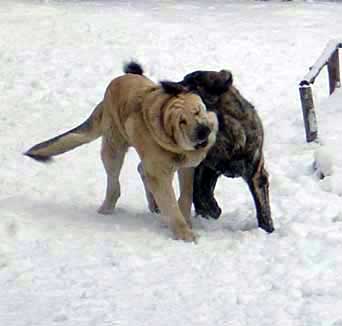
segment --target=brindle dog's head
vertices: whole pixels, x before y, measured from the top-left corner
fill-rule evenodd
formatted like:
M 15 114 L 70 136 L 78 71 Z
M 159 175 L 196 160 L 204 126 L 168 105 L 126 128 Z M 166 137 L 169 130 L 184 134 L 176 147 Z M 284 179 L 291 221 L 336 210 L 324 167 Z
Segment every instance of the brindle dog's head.
M 187 88 L 191 91 L 196 93 L 201 96 L 206 105 L 209 107 L 217 104 L 222 94 L 228 91 L 233 82 L 233 78 L 231 72 L 227 70 L 222 70 L 220 71 L 196 71 L 186 75 L 180 84 Z

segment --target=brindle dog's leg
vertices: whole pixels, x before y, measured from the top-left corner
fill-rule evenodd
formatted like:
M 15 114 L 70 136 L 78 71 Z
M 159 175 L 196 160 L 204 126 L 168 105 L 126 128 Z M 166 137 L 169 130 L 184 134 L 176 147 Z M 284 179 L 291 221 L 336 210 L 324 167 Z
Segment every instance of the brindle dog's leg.
M 274 230 L 273 221 L 272 221 L 270 205 L 269 193 L 269 189 L 268 174 L 264 167 L 264 163 L 262 159 L 259 164 L 258 168 L 254 175 L 250 179 L 246 179 L 246 181 L 252 194 L 255 203 L 256 209 L 257 214 L 258 226 L 267 232 L 271 234 Z
M 201 164 L 195 169 L 194 180 L 193 200 L 196 212 L 206 218 L 213 217 L 211 218 L 217 219 L 221 214 L 221 209 L 218 204 L 214 197 L 214 192 L 217 181 L 220 174 L 213 170 L 207 167 L 203 164 Z

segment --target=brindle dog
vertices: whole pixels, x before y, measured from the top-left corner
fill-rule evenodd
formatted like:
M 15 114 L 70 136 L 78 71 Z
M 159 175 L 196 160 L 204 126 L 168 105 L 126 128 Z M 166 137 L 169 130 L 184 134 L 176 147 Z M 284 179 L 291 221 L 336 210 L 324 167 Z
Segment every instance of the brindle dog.
M 213 71 L 196 71 L 185 76 L 181 84 L 187 87 L 192 91 L 199 94 L 209 110 L 214 111 L 217 115 L 219 122 L 219 129 L 215 145 L 210 149 L 206 158 L 195 170 L 193 201 L 197 213 L 207 218 L 211 217 L 217 219 L 221 214 L 221 210 L 214 196 L 215 187 L 219 176 L 223 175 L 227 177 L 242 177 L 246 182 L 254 199 L 259 227 L 270 233 L 274 230 L 270 207 L 268 174 L 264 166 L 263 147 L 264 135 L 262 123 L 253 105 L 246 100 L 233 85 L 232 74 L 230 80 L 228 90 L 222 93 L 222 89 L 227 88 L 226 71 L 217 72 Z

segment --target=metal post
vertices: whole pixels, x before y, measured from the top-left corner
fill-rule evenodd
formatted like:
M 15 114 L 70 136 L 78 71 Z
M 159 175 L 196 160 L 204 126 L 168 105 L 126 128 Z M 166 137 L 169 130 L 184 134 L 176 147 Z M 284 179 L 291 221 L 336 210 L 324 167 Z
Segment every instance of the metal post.
M 309 142 L 315 141 L 317 139 L 318 133 L 317 122 L 314 107 L 311 87 L 308 85 L 301 85 L 299 88 L 300 95 L 304 122 L 306 135 L 306 141 Z

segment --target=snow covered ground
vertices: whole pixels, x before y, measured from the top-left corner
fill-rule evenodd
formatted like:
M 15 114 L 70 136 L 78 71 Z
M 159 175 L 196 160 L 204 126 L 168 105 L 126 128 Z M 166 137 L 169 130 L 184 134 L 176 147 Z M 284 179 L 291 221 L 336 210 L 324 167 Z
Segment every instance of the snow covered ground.
M 312 170 L 312 164 L 318 144 L 306 144 L 297 87 L 298 83 L 319 55 L 330 38 L 342 38 L 342 4 L 329 2 L 270 2 L 217 0 L 185 1 L 21 1 L 1 0 L 0 12 L 0 325 L 13 326 L 98 326 L 241 325 L 342 326 L 342 231 L 341 162 L 334 161 L 329 179 L 319 180 Z M 237 85 L 245 96 L 255 104 L 263 120 L 266 134 L 265 155 L 271 178 L 271 202 L 276 231 L 270 235 L 257 228 L 253 203 L 246 186 L 241 180 L 220 179 L 216 193 L 224 214 L 217 222 L 194 218 L 194 229 L 200 237 L 197 245 L 172 240 L 170 231 L 161 223 L 160 218 L 148 212 L 141 183 L 136 172 L 137 156 L 133 150 L 129 152 L 122 174 L 122 194 L 114 216 L 101 216 L 95 212 L 104 195 L 105 175 L 100 161 L 98 141 L 57 158 L 54 164 L 44 166 L 20 154 L 37 142 L 47 139 L 82 122 L 102 96 L 110 80 L 121 73 L 122 61 L 137 58 L 154 80 L 165 78 L 179 80 L 186 73 L 199 69 L 231 69 Z M 320 134 L 331 148 L 321 155 L 324 159 L 341 148 L 341 94 L 332 100 L 323 102 L 318 111 Z M 325 74 L 316 81 L 314 88 L 317 103 L 328 94 Z M 326 110 L 333 119 L 334 127 L 330 128 L 323 115 Z M 336 138 L 331 143 L 324 138 L 328 135 Z
M 327 191 L 335 193 L 342 197 L 342 159 L 341 144 L 342 130 L 341 126 L 342 118 L 342 93 L 341 89 L 337 89 L 332 95 L 331 97 L 326 98 L 320 102 L 317 112 L 319 116 L 319 123 L 321 126 L 319 131 L 320 133 L 319 141 L 321 146 L 315 150 L 314 157 L 317 171 L 326 177 L 320 182 L 323 189 Z

